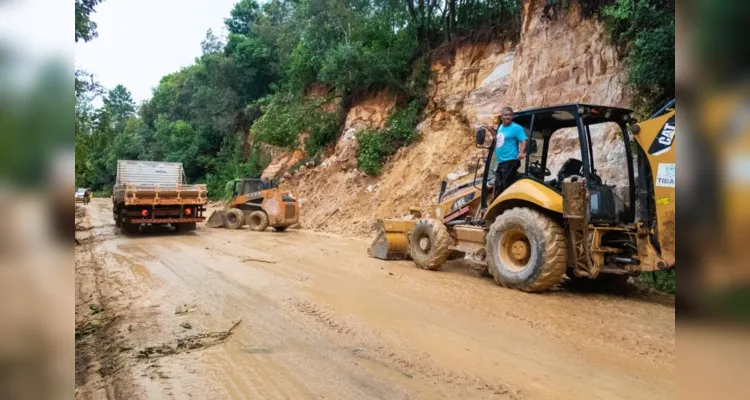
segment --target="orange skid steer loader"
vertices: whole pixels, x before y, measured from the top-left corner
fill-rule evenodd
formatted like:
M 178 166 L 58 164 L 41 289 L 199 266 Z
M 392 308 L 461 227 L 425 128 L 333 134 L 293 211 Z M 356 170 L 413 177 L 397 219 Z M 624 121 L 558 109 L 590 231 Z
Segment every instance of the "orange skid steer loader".
M 299 218 L 299 205 L 296 191 L 279 189 L 275 181 L 249 178 L 234 181 L 233 197 L 226 210 L 218 210 L 211 214 L 205 225 L 210 228 L 219 228 L 238 229 L 245 225 L 254 231 L 263 231 L 270 226 L 276 231 L 280 232 L 285 231 L 288 227 L 297 223 Z

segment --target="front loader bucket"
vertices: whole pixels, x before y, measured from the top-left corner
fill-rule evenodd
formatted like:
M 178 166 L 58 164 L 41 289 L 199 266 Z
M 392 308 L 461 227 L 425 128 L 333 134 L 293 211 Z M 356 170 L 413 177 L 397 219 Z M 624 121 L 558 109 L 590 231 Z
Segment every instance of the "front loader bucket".
M 385 260 L 400 260 L 408 258 L 408 252 L 409 246 L 408 235 L 415 223 L 413 220 L 379 220 L 377 226 L 377 231 L 375 236 L 368 249 L 369 256 Z
M 226 212 L 222 210 L 215 210 L 209 217 L 205 223 L 207 227 L 212 228 L 224 228 L 225 226 L 224 217 Z

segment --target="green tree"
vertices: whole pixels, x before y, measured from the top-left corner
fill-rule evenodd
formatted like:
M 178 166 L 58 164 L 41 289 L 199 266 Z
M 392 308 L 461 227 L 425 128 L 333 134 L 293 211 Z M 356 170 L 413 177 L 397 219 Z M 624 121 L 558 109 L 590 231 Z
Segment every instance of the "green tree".
M 113 124 L 112 129 L 118 133 L 123 132 L 127 119 L 135 113 L 135 104 L 130 93 L 123 85 L 119 84 L 114 89 L 110 90 L 107 96 L 103 98 L 104 109 L 109 115 Z
M 75 0 L 75 42 L 82 40 L 86 42 L 91 40 L 97 36 L 97 30 L 96 32 L 97 24 L 89 18 L 95 11 L 96 6 L 104 0 Z
M 257 17 L 259 6 L 258 2 L 254 0 L 240 0 L 232 9 L 230 12 L 230 17 L 225 19 L 224 21 L 227 28 L 231 34 L 239 34 L 244 35 L 249 33 L 251 25 L 254 23 Z

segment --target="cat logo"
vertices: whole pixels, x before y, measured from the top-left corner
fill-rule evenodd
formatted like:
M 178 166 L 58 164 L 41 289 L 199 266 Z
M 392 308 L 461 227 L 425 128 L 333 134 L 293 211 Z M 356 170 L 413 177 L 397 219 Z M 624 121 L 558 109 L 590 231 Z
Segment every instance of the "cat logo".
M 675 135 L 675 116 L 673 115 L 666 123 L 661 130 L 652 143 L 648 151 L 650 155 L 660 155 L 670 150 L 674 141 Z

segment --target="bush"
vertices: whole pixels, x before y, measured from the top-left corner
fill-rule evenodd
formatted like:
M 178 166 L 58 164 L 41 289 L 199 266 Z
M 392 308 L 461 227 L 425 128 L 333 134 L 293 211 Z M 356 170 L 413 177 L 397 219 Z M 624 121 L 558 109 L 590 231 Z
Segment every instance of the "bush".
M 103 189 L 98 191 L 94 191 L 93 193 L 93 197 L 96 198 L 107 198 L 112 196 L 112 188 L 107 188 L 109 189 Z
M 329 99 L 317 98 L 309 100 L 289 94 L 276 94 L 271 100 L 268 106 L 264 107 L 264 115 L 253 125 L 252 130 L 256 139 L 265 143 L 281 147 L 292 148 L 298 146 L 297 137 L 302 133 L 309 132 L 309 137 L 305 144 L 305 151 L 312 158 L 338 137 L 339 121 L 337 113 L 324 111 L 322 107 Z
M 415 129 L 419 121 L 420 104 L 416 101 L 412 101 L 407 108 L 393 110 L 385 124 L 385 129 L 388 133 L 389 138 L 393 142 L 394 147 L 407 146 L 413 142 L 417 137 L 417 133 Z
M 214 199 L 226 200 L 232 197 L 232 182 L 236 179 L 248 177 L 259 177 L 270 161 L 262 156 L 258 145 L 254 145 L 247 160 L 243 161 L 242 141 L 235 139 L 225 139 L 220 151 L 215 159 L 217 163 L 212 165 L 212 171 L 206 175 L 205 182 L 200 183 L 207 183 L 208 197 Z
M 301 120 L 295 111 L 299 106 L 299 99 L 291 95 L 280 95 L 278 94 L 271 97 L 270 101 L 264 100 L 267 104 L 260 106 L 264 114 L 253 125 L 251 129 L 256 139 L 265 143 L 279 147 L 292 148 L 297 145 L 297 136 L 303 130 L 304 126 Z
M 332 113 L 316 110 L 308 115 L 306 123 L 309 129 L 309 137 L 305 144 L 305 151 L 309 157 L 316 157 L 324 148 L 337 139 L 339 130 L 339 121 L 337 113 L 333 112 Z
M 356 137 L 359 144 L 357 156 L 358 168 L 365 173 L 372 176 L 378 175 L 382 168 L 384 159 L 390 152 L 388 140 L 387 136 L 381 131 L 368 129 L 359 132 Z
M 638 281 L 654 288 L 659 291 L 672 295 L 675 295 L 676 285 L 675 283 L 676 279 L 675 269 L 665 271 L 657 271 L 649 273 L 645 273 L 638 277 Z
M 674 2 L 661 0 L 615 0 L 613 4 L 605 6 L 601 9 L 600 16 L 611 35 L 613 40 L 625 53 L 625 64 L 628 71 L 628 84 L 632 87 L 634 96 L 633 107 L 641 114 L 649 114 L 675 96 L 675 37 Z
M 396 109 L 391 112 L 382 130 L 376 130 L 370 129 L 362 131 L 356 135 L 359 146 L 357 157 L 359 169 L 371 176 L 377 175 L 381 172 L 383 164 L 386 158 L 394 153 L 399 147 L 407 146 L 415 141 L 418 136 L 415 128 L 419 121 L 420 102 L 412 101 L 407 108 Z

